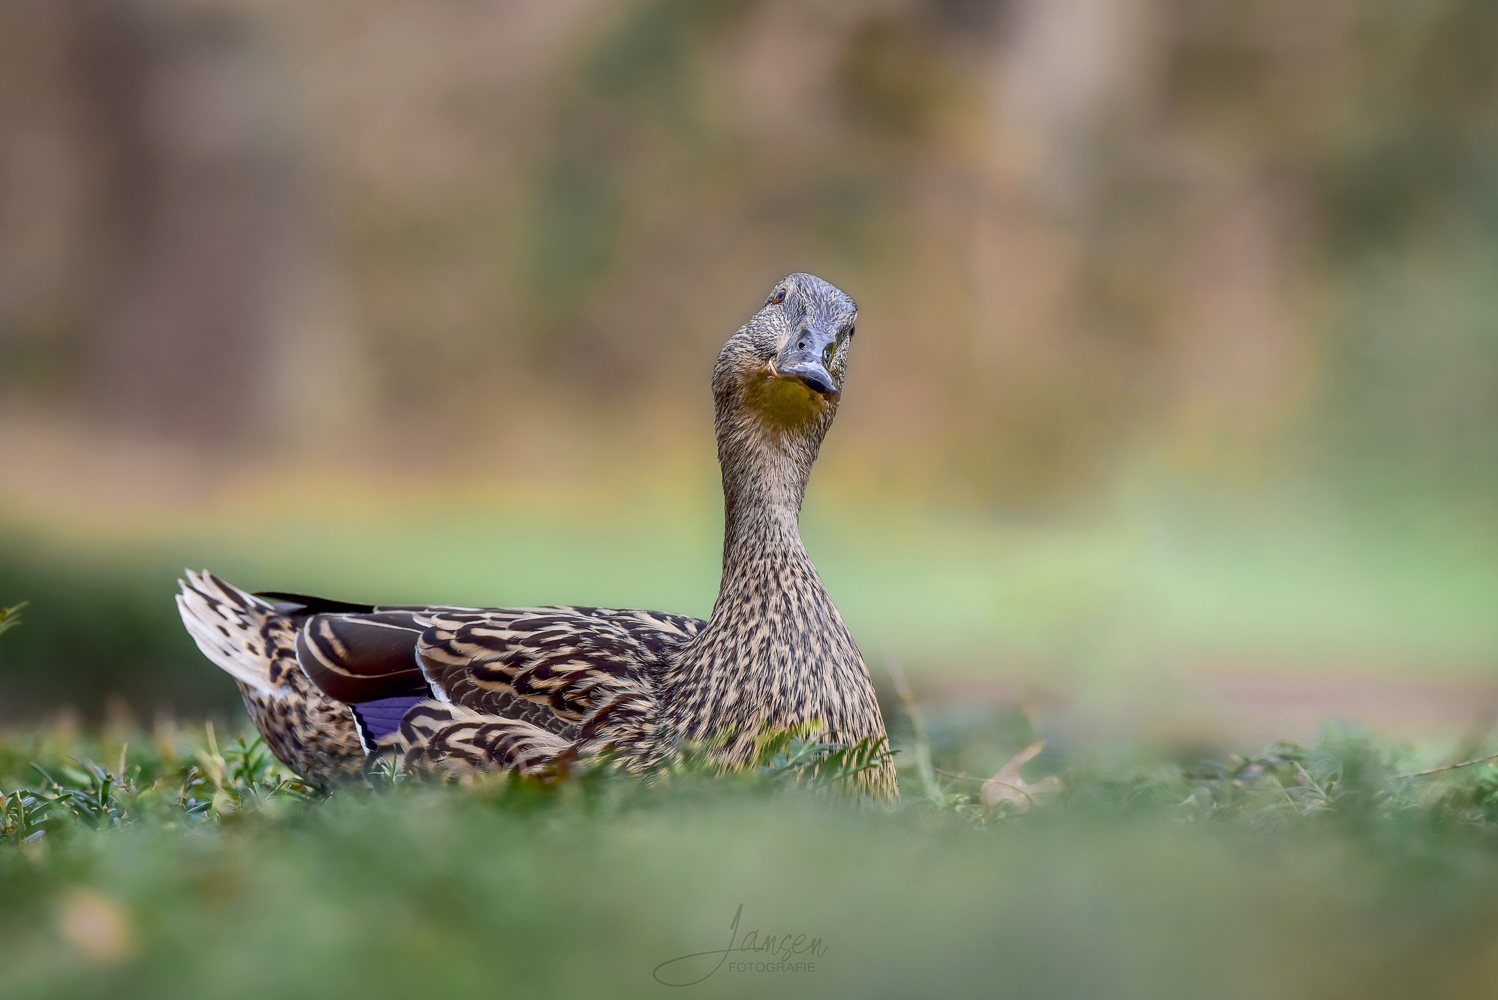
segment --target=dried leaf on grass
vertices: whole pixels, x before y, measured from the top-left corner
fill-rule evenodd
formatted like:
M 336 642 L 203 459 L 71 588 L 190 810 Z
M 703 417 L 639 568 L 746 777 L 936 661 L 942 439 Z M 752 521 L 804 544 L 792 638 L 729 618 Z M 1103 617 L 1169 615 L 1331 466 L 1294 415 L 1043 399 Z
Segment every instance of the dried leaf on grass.
M 1023 811 L 1060 789 L 1061 782 L 1058 776 L 1047 776 L 1032 784 L 1025 781 L 1020 774 L 1022 767 L 1042 751 L 1044 741 L 1036 741 L 1016 754 L 991 778 L 984 781 L 981 787 L 981 802 L 985 808 L 997 808 L 1001 802 L 1010 802 L 1016 810 Z

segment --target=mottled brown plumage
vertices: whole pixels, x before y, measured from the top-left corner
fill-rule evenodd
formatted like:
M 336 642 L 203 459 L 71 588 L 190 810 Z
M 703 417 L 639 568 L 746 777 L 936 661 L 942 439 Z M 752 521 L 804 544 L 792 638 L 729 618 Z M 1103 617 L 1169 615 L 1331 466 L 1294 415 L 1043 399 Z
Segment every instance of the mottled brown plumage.
M 647 772 L 674 754 L 684 741 L 710 741 L 726 767 L 748 763 L 762 727 L 819 723 L 827 740 L 849 744 L 886 735 L 867 669 L 801 542 L 796 522 L 811 469 L 837 410 L 857 308 L 849 297 L 814 276 L 794 273 L 778 284 L 765 304 L 722 348 L 713 375 L 719 459 L 723 475 L 726 525 L 722 583 L 710 621 L 651 611 L 572 607 L 490 609 L 363 606 L 283 594 L 249 595 L 206 573 L 189 573 L 178 600 L 186 626 L 207 656 L 237 678 L 252 718 L 277 756 L 302 775 L 318 780 L 362 767 L 368 754 L 392 747 L 408 770 L 464 776 L 494 770 L 543 771 L 559 761 L 612 751 L 630 768 Z M 893 766 L 887 761 L 862 775 L 863 789 L 878 799 L 896 798 Z
M 299 667 L 295 646 L 297 633 L 304 620 L 209 575 L 189 572 L 176 601 L 186 627 L 204 654 L 236 678 L 250 718 L 276 757 L 299 774 L 317 780 L 357 771 L 365 756 L 350 707 L 323 694 Z

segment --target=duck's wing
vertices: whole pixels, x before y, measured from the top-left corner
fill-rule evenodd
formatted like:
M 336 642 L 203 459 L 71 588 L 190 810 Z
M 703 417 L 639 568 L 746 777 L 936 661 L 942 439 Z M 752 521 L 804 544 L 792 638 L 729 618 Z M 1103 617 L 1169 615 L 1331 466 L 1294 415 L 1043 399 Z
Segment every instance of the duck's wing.
M 208 572 L 186 572 L 177 601 L 186 629 L 206 656 L 236 679 L 249 715 L 275 756 L 305 779 L 322 781 L 359 771 L 367 752 L 358 733 L 355 713 L 346 705 L 320 691 L 299 667 L 295 640 L 302 621 L 300 605 L 263 599 L 236 588 Z
M 360 613 L 333 611 L 311 616 L 297 636 L 297 656 L 304 672 L 320 690 L 352 707 L 366 744 L 397 747 L 408 765 L 418 770 L 437 766 L 456 774 L 515 768 L 532 772 L 568 754 L 590 754 L 611 746 L 633 761 L 649 756 L 657 734 L 656 681 L 668 660 L 706 625 L 698 619 L 668 613 L 583 607 L 548 607 L 496 609 L 381 607 Z

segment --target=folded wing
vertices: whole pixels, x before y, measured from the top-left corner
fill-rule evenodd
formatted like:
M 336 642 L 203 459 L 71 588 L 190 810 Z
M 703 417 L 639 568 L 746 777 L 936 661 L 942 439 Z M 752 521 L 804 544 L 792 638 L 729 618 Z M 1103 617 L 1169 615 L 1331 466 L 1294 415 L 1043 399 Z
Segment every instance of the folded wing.
M 532 773 L 569 754 L 588 755 L 613 747 L 629 763 L 643 766 L 659 751 L 657 680 L 671 658 L 706 625 L 696 618 L 655 612 L 578 607 L 475 609 L 443 607 L 377 607 L 361 613 L 330 611 L 309 617 L 297 637 L 297 659 L 305 675 L 324 693 L 351 706 L 368 751 L 391 746 L 414 771 L 441 769 L 457 775 L 511 768 Z

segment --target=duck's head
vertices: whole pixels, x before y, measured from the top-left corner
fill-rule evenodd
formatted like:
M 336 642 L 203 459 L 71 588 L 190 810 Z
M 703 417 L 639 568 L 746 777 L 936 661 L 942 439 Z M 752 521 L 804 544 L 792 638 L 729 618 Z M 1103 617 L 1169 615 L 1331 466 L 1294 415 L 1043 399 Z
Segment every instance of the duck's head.
M 725 344 L 715 366 L 713 384 L 719 419 L 755 417 L 754 423 L 771 430 L 808 432 L 819 441 L 831 421 L 841 395 L 847 357 L 857 315 L 857 305 L 846 293 L 814 275 L 795 272 L 774 285 L 760 310 Z

